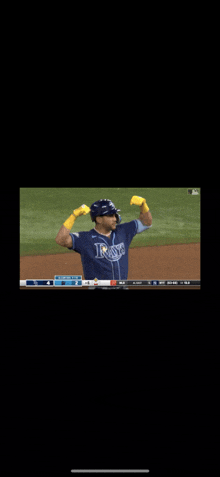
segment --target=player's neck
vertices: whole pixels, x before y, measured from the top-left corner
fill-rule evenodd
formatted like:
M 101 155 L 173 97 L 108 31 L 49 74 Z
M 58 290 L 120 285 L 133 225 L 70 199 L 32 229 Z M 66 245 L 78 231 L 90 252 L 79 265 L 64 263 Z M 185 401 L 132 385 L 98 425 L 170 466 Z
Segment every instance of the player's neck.
M 96 224 L 96 227 L 95 225 L 94 230 L 101 234 L 101 235 L 110 236 L 112 231 L 112 230 L 109 231 L 104 228 L 98 224 Z

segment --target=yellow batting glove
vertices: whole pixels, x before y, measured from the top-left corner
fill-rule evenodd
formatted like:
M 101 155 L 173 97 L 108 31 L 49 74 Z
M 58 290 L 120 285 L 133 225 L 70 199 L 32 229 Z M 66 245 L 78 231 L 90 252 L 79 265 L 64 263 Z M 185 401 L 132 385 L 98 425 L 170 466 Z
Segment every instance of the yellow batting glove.
M 84 204 L 83 205 L 73 211 L 73 213 L 75 217 L 79 217 L 79 216 L 88 214 L 90 212 L 90 208 Z
M 77 217 L 82 216 L 80 215 L 85 215 L 90 212 L 90 208 L 83 204 L 82 206 L 74 210 L 72 215 L 71 213 L 70 217 L 62 224 L 70 231 Z
M 130 202 L 130 205 L 136 205 L 141 207 L 141 212 L 144 213 L 148 212 L 149 210 L 149 208 L 146 203 L 146 199 L 139 196 L 133 196 Z
M 138 196 L 133 196 L 130 202 L 130 205 L 133 205 L 142 206 L 144 202 L 145 202 L 147 201 L 143 198 Z

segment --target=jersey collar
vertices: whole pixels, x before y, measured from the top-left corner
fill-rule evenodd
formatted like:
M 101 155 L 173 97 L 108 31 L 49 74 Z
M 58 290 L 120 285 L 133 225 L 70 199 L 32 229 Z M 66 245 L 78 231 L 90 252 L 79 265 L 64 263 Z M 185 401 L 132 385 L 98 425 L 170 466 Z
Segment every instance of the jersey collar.
M 112 232 L 111 230 L 109 234 L 103 234 L 97 231 L 95 227 L 94 226 L 94 230 L 101 235 L 105 236 L 106 237 L 110 238 L 110 237 L 112 233 Z

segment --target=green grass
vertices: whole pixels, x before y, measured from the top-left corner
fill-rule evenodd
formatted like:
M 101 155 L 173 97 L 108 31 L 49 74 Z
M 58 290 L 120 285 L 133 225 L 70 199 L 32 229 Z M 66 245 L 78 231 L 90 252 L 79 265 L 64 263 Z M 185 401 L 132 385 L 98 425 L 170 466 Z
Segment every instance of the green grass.
M 117 208 L 121 209 L 122 223 L 127 222 L 139 217 L 140 209 L 136 206 L 130 206 L 130 200 L 133 195 L 145 197 L 153 218 L 153 227 L 147 231 L 135 236 L 132 242 L 131 247 L 200 242 L 200 195 L 196 196 L 187 195 L 187 187 L 185 188 L 60 188 L 20 188 L 20 255 L 26 255 L 66 253 L 72 253 L 66 249 L 59 246 L 55 243 L 55 238 L 62 224 L 73 210 L 84 203 L 89 206 L 96 200 L 104 198 L 111 199 Z M 89 215 L 78 217 L 71 231 L 87 231 L 94 227 Z

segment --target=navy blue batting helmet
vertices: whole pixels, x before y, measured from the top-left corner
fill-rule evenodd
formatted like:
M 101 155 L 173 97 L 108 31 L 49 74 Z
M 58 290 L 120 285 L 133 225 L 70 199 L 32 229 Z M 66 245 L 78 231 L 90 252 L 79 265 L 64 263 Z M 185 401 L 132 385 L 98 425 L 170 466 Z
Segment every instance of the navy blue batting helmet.
M 121 210 L 116 208 L 112 201 L 107 199 L 102 199 L 93 203 L 90 208 L 90 214 L 92 221 L 95 221 L 95 217 L 100 216 L 116 214 L 117 223 L 118 225 L 121 221 L 121 216 L 117 213 Z

